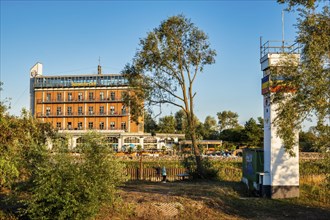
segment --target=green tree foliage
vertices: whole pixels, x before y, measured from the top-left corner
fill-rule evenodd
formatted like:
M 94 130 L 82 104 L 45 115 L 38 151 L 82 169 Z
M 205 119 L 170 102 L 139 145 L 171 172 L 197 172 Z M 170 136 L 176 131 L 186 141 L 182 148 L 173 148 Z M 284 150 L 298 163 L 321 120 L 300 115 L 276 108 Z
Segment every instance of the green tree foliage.
M 43 155 L 47 150 L 47 140 L 50 140 L 54 136 L 54 132 L 50 125 L 45 123 L 40 122 L 32 117 L 24 108 L 20 117 L 12 116 L 7 112 L 7 107 L 4 103 L 0 103 L 0 178 L 0 186 L 10 187 L 15 182 L 28 180 L 32 176 L 34 175 L 35 168 L 43 159 Z
M 219 112 L 217 113 L 218 121 L 219 130 L 220 132 L 226 129 L 231 129 L 235 128 L 239 126 L 238 121 L 238 114 L 231 111 L 222 111 L 224 112 Z
M 299 147 L 300 151 L 305 152 L 314 152 L 316 150 L 315 143 L 317 142 L 317 138 L 315 134 L 311 131 L 306 131 L 308 132 L 301 131 L 299 134 Z
M 280 76 L 286 80 L 276 83 L 283 89 L 275 93 L 272 102 L 277 104 L 277 110 L 278 116 L 275 121 L 278 128 L 277 133 L 284 141 L 285 146 L 288 152 L 292 153 L 291 149 L 295 142 L 294 133 L 301 128 L 301 124 L 304 120 L 309 119 L 314 115 L 317 117 L 315 129 L 318 140 L 318 148 L 325 150 L 330 148 L 330 129 L 329 125 L 330 115 L 330 86 L 330 17 L 329 6 L 325 5 L 322 9 L 322 1 L 310 0 L 279 0 L 280 3 L 288 3 L 290 8 L 298 7 L 300 14 L 297 25 L 298 33 L 296 40 L 302 47 L 300 61 L 298 65 L 289 59 L 282 65 L 280 70 L 273 70 L 272 74 Z M 292 88 L 295 90 L 287 96 L 287 88 Z
M 209 140 L 218 139 L 217 124 L 217 122 L 215 118 L 211 116 L 207 116 L 205 119 L 204 123 L 199 123 L 197 130 L 202 139 L 206 140 L 207 139 Z
M 85 135 L 82 142 L 77 148 L 78 154 L 72 154 L 68 152 L 67 146 L 55 141 L 53 152 L 55 153 L 44 155 L 45 159 L 42 163 L 38 164 L 33 182 L 33 186 L 30 198 L 26 200 L 27 207 L 26 214 L 33 219 L 86 219 L 95 216 L 99 211 L 102 204 L 113 204 L 115 200 L 116 186 L 120 185 L 125 179 L 124 174 L 124 165 L 117 160 L 110 149 L 98 134 L 91 133 Z
M 146 105 L 157 105 L 168 104 L 173 105 L 183 110 L 186 116 L 189 134 L 191 138 L 195 156 L 197 162 L 198 172 L 203 175 L 200 152 L 197 146 L 196 138 L 196 129 L 194 107 L 194 99 L 196 92 L 193 87 L 199 73 L 203 72 L 204 66 L 215 62 L 216 52 L 210 48 L 207 35 L 196 27 L 191 21 L 182 15 L 169 17 L 169 18 L 161 23 L 159 27 L 148 33 L 147 37 L 140 40 L 140 48 L 136 54 L 132 65 L 127 65 L 122 72 L 127 78 L 130 84 L 132 91 L 128 92 L 125 98 L 130 105 L 132 110 L 131 113 L 137 115 L 143 111 L 143 106 L 144 100 Z
M 182 110 L 180 110 L 176 112 L 174 118 L 175 116 L 176 125 L 176 129 L 178 133 L 187 133 L 185 132 L 187 125 L 187 121 L 185 112 Z
M 231 129 L 227 129 L 222 131 L 219 136 L 220 140 L 224 140 L 223 141 L 237 144 L 241 144 L 244 140 L 244 128 L 240 127 L 236 127 L 238 128 Z
M 278 0 L 278 2 L 283 4 L 284 3 L 288 3 L 289 7 L 290 8 L 294 7 L 298 5 L 301 5 L 306 7 L 307 8 L 313 8 L 315 3 L 319 0 Z
M 171 114 L 170 116 L 166 116 L 162 117 L 159 119 L 158 128 L 158 132 L 163 133 L 176 133 L 176 131 L 175 127 L 176 127 L 175 123 L 175 119 Z
M 156 122 L 153 118 L 150 112 L 146 111 L 145 110 L 144 117 L 144 132 L 153 133 L 159 128 L 157 128 L 157 124 Z
M 247 145 L 252 146 L 259 147 L 263 147 L 263 119 L 259 117 L 258 120 L 259 123 L 257 123 L 255 119 L 251 118 L 245 123 L 244 127 L 243 136 L 244 134 L 243 140 Z

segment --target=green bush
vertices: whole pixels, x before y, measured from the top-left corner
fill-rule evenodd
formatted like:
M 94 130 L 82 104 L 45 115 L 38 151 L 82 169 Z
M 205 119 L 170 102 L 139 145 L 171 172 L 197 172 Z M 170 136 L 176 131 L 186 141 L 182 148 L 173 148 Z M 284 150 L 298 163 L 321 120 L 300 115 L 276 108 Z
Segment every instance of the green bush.
M 25 201 L 27 208 L 24 213 L 33 219 L 87 219 L 96 215 L 104 203 L 113 204 L 115 200 L 116 187 L 125 180 L 124 164 L 120 163 L 102 141 L 102 138 L 95 134 L 87 134 L 83 139 L 83 144 L 79 145 L 78 150 L 79 154 L 73 154 L 67 151 L 67 146 L 55 144 L 54 153 L 46 155 L 47 159 L 43 163 L 38 166 L 33 181 L 33 187 L 31 193 L 31 197 Z
M 210 179 L 217 179 L 218 175 L 218 170 L 214 168 L 214 167 L 211 161 L 207 158 L 203 158 L 202 161 L 202 163 L 204 174 L 203 178 Z M 199 174 L 196 172 L 197 168 L 195 156 L 191 155 L 192 156 L 185 157 L 182 162 L 183 166 L 189 171 L 190 175 L 194 178 L 200 178 Z

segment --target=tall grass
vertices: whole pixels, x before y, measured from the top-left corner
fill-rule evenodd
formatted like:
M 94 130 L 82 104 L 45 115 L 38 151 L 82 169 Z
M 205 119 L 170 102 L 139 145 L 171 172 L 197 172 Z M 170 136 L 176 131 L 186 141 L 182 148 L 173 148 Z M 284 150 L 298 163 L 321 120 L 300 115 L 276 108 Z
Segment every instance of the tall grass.
M 326 207 L 330 207 L 330 195 L 329 172 L 329 168 L 330 164 L 327 158 L 324 159 L 303 161 L 300 162 L 300 202 L 308 204 Z

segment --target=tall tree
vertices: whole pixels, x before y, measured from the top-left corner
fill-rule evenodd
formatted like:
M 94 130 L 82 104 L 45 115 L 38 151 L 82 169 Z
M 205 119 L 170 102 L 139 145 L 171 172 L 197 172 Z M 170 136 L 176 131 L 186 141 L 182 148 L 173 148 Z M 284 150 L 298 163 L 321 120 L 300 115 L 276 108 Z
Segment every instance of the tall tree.
M 187 122 L 186 118 L 186 115 L 184 111 L 182 110 L 180 110 L 176 112 L 174 118 L 175 116 L 176 125 L 176 129 L 178 133 L 185 133 L 186 127 L 186 123 L 187 125 L 186 120 Z
M 207 35 L 203 31 L 199 29 L 188 19 L 182 15 L 169 17 L 167 20 L 161 22 L 159 27 L 148 33 L 147 37 L 140 40 L 140 44 L 141 48 L 137 51 L 132 65 L 127 65 L 123 71 L 127 78 L 132 89 L 125 98 L 130 102 L 131 106 L 137 105 L 137 107 L 131 107 L 138 112 L 131 112 L 137 114 L 142 111 L 143 101 L 147 105 L 157 105 L 168 104 L 173 105 L 183 110 L 186 116 L 189 133 L 192 140 L 192 144 L 197 166 L 197 172 L 203 177 L 203 172 L 202 159 L 196 141 L 196 129 L 194 107 L 194 99 L 197 93 L 194 89 L 194 84 L 199 73 L 203 72 L 205 66 L 215 62 L 216 52 L 210 48 Z
M 219 112 L 217 113 L 218 121 L 219 130 L 220 132 L 226 129 L 232 129 L 239 126 L 238 121 L 238 114 L 234 112 L 230 111 L 222 111 L 224 112 Z
M 274 69 L 272 73 L 288 80 L 276 82 L 276 86 L 281 89 L 274 95 L 272 102 L 277 104 L 277 117 L 274 121 L 278 128 L 276 133 L 284 140 L 284 144 L 288 152 L 290 153 L 293 145 L 295 144 L 294 132 L 301 129 L 301 123 L 307 119 L 311 119 L 314 114 L 316 117 L 316 127 L 319 147 L 327 150 L 330 146 L 330 129 L 329 125 L 330 117 L 330 30 L 330 16 L 329 7 L 325 3 L 323 8 L 319 8 L 323 1 L 311 0 L 278 0 L 279 3 L 288 3 L 290 9 L 297 7 L 300 12 L 297 25 L 298 29 L 298 35 L 295 40 L 301 45 L 301 56 L 299 64 L 293 63 L 289 58 L 281 67 L 280 71 Z M 288 87 L 293 89 L 288 99 L 287 91 Z
M 216 139 L 217 137 L 218 132 L 217 131 L 217 122 L 215 118 L 211 116 L 207 116 L 205 119 L 203 126 L 204 128 L 204 132 L 203 139 Z
M 159 119 L 158 128 L 158 132 L 163 133 L 176 133 L 175 124 L 175 119 L 171 114 L 170 116 L 166 116 L 162 117 Z
M 155 120 L 153 118 L 150 112 L 146 111 L 144 113 L 144 130 L 145 132 L 154 133 L 157 129 L 157 124 Z
M 255 119 L 251 118 L 245 123 L 243 134 L 244 132 L 244 137 L 246 144 L 257 147 L 261 147 L 263 146 L 263 122 L 262 118 L 258 118 L 259 124 L 257 123 Z M 262 124 L 260 124 L 261 122 Z

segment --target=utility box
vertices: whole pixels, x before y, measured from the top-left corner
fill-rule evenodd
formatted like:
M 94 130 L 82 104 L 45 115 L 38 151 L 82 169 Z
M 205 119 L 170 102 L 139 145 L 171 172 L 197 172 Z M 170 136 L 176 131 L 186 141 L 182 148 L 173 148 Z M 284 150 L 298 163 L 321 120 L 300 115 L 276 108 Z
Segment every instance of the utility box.
M 264 169 L 264 151 L 261 149 L 253 149 L 245 148 L 247 149 L 243 149 L 243 159 L 242 168 L 243 172 L 242 181 L 243 182 L 247 185 L 249 191 L 253 192 L 257 192 L 259 195 L 261 191 L 261 185 L 259 177 L 259 173 L 263 173 Z

